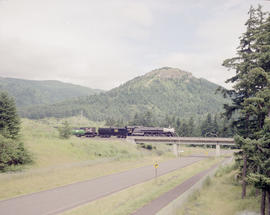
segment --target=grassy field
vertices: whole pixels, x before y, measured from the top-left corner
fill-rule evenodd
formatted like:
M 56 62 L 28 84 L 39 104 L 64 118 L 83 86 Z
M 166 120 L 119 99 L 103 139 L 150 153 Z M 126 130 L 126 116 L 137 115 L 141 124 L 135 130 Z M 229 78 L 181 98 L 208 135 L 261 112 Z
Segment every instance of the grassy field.
M 36 121 L 25 119 L 22 120 L 21 138 L 32 155 L 34 159 L 34 163 L 23 168 L 21 172 L 4 173 L 0 173 L 0 199 L 4 199 L 52 188 L 80 181 L 94 178 L 122 171 L 147 165 L 151 165 L 156 161 L 160 162 L 166 160 L 175 158 L 171 152 L 172 146 L 161 144 L 155 144 L 156 149 L 150 150 L 142 149 L 140 146 L 128 143 L 124 140 L 119 139 L 83 138 L 72 137 L 66 140 L 59 138 L 57 129 L 55 127 L 59 126 L 65 120 L 47 119 Z M 200 148 L 184 147 L 182 155 L 186 155 L 194 153 L 206 154 L 215 149 L 206 149 Z M 69 118 L 67 120 L 72 127 L 88 125 L 92 123 L 82 118 Z
M 160 161 L 173 158 L 172 154 L 169 146 L 161 146 L 156 150 L 149 151 L 141 148 L 133 144 L 128 143 L 124 140 L 116 139 L 81 138 L 73 137 L 67 140 L 60 139 L 56 128 L 54 128 L 55 122 L 52 120 L 35 121 L 24 119 L 22 122 L 22 130 L 21 135 L 26 147 L 30 151 L 34 158 L 34 163 L 24 168 L 22 172 L 8 173 L 0 173 L 0 199 L 8 198 L 20 195 L 39 191 L 97 177 L 142 166 L 153 164 L 156 161 Z M 157 151 L 157 150 L 162 151 L 162 156 Z
M 236 181 L 235 176 L 236 171 L 229 167 L 221 168 L 212 179 L 208 179 L 201 190 L 197 191 L 191 195 L 189 199 L 181 208 L 176 214 L 179 215 L 236 215 L 244 211 L 255 212 L 259 212 L 260 202 L 260 196 L 256 197 L 255 194 L 255 189 L 251 188 L 248 188 L 247 198 L 243 200 L 241 198 L 241 188 L 240 184 Z

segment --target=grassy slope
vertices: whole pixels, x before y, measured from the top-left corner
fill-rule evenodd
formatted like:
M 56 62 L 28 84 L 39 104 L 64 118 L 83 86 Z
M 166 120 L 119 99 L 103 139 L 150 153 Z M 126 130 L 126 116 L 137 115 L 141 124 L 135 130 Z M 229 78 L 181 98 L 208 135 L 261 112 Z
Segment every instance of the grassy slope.
M 189 199 L 176 214 L 179 215 L 233 215 L 237 214 L 242 211 L 258 212 L 260 203 L 260 196 L 254 198 L 255 190 L 250 188 L 248 191 L 247 198 L 243 200 L 241 198 L 241 187 L 239 183 L 234 179 L 235 171 L 229 168 L 225 168 L 218 171 L 215 177 L 212 179 L 207 180 L 207 182 L 201 190 L 194 193 Z
M 170 151 L 172 146 L 168 146 L 163 144 L 157 144 L 156 146 L 159 152 L 143 150 L 132 144 L 130 144 L 123 140 L 115 139 L 79 138 L 73 137 L 67 140 L 58 139 L 58 133 L 54 126 L 59 126 L 62 122 L 55 119 L 36 121 L 23 119 L 22 123 L 22 138 L 26 146 L 33 155 L 35 160 L 34 164 L 29 166 L 21 172 L 17 173 L 4 173 L 0 174 L 0 199 L 4 199 L 60 186 L 109 174 L 147 165 L 151 165 L 156 161 L 160 162 L 164 160 L 174 158 Z M 85 119 L 71 118 L 68 121 L 74 126 L 94 125 Z M 207 149 L 186 147 L 183 154 L 200 153 L 205 153 Z M 163 181 L 164 186 L 168 186 Z M 161 152 L 162 156 L 158 156 Z
M 159 156 L 155 153 L 149 152 L 139 149 L 134 145 L 128 143 L 123 140 L 115 139 L 110 139 L 106 140 L 102 139 L 80 138 L 72 137 L 67 140 L 58 139 L 58 131 L 52 126 L 57 126 L 60 122 L 53 120 L 33 121 L 24 119 L 22 122 L 22 138 L 26 146 L 33 155 L 35 163 L 20 173 L 4 173 L 0 174 L 0 199 L 10 198 L 15 196 L 38 191 L 47 189 L 79 181 L 97 177 L 108 174 L 146 165 L 150 165 L 156 160 L 160 161 L 168 158 L 173 155 L 169 153 L 163 156 Z M 68 120 L 77 122 L 73 125 L 78 127 L 78 120 L 70 119 Z M 163 146 L 163 151 L 169 149 L 169 147 Z M 79 125 L 84 125 L 81 121 Z

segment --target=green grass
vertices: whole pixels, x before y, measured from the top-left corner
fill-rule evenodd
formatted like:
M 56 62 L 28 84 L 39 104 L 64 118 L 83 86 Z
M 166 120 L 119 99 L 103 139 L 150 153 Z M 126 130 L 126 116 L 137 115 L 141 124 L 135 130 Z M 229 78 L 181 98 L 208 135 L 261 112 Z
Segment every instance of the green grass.
M 58 138 L 58 130 L 49 124 L 51 123 L 46 123 L 43 121 L 35 121 L 24 119 L 22 125 L 22 138 L 26 146 L 34 156 L 35 164 L 36 167 L 45 167 L 57 165 L 82 161 L 89 160 L 93 160 L 103 158 L 112 158 L 119 159 L 130 158 L 134 158 L 142 156 L 142 153 L 134 145 L 126 143 L 127 142 L 123 140 L 115 139 L 104 140 L 96 138 L 78 138 L 74 136 L 67 140 Z
M 254 189 L 249 187 L 247 196 L 243 201 L 241 198 L 241 185 L 237 182 L 235 178 L 236 170 L 234 170 L 232 166 L 229 166 L 224 168 L 219 169 L 215 176 L 211 179 L 207 179 L 202 189 L 198 191 L 196 191 L 190 196 L 188 201 L 178 210 L 176 214 L 179 215 L 235 215 L 242 211 L 258 212 L 260 203 L 260 197 L 254 197 Z
M 138 146 L 116 138 L 105 139 L 97 138 L 82 138 L 72 137 L 66 140 L 59 138 L 57 129 L 53 127 L 62 122 L 55 119 L 46 119 L 38 121 L 23 119 L 22 121 L 21 138 L 27 148 L 34 157 L 34 163 L 25 167 L 21 172 L 9 173 L 0 173 L 0 199 L 4 199 L 39 191 L 76 182 L 94 178 L 122 171 L 147 165 L 151 165 L 156 161 L 160 162 L 165 160 L 175 158 L 171 151 L 172 147 L 164 144 L 157 144 L 155 150 L 147 150 L 143 149 Z M 183 150 L 188 154 L 201 152 L 206 153 L 207 149 L 187 147 Z M 77 123 L 80 123 L 77 118 L 70 118 L 76 123 L 70 125 L 75 127 Z
M 172 158 L 172 153 L 165 152 L 162 156 L 158 156 L 155 150 L 149 151 L 141 148 L 124 140 L 116 139 L 83 138 L 71 137 L 69 140 L 59 139 L 57 129 L 50 125 L 50 120 L 44 121 L 35 121 L 23 119 L 22 126 L 21 137 L 27 148 L 33 156 L 34 160 L 34 164 L 26 166 L 22 172 L 12 173 L 0 173 L 0 199 L 5 199 L 20 195 L 39 191 L 101 176 L 113 173 L 147 165 L 151 165 L 155 160 L 160 161 Z

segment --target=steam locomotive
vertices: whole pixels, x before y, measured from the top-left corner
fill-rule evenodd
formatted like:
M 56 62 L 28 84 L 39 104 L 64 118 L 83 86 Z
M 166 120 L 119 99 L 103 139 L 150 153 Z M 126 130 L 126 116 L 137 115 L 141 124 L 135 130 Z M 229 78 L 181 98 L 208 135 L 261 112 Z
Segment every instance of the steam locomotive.
M 98 128 L 98 130 L 97 131 L 95 127 L 86 127 L 74 128 L 72 132 L 72 133 L 78 137 L 83 137 L 81 136 L 88 137 L 93 137 L 98 136 L 104 138 L 108 138 L 112 136 L 115 136 L 119 138 L 125 138 L 128 136 L 166 136 L 168 137 L 175 136 L 175 132 L 174 128 L 165 128 L 153 127 L 133 126 L 127 126 L 125 127 L 116 127 L 102 128 Z

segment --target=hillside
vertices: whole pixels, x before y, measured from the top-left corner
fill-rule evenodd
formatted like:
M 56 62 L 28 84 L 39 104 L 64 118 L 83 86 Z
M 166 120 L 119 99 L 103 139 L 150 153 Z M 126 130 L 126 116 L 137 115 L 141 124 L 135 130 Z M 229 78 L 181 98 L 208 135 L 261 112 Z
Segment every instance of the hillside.
M 143 113 L 149 110 L 158 118 L 163 118 L 167 115 L 174 115 L 182 118 L 186 118 L 192 116 L 196 118 L 207 113 L 217 113 L 222 111 L 223 104 L 229 101 L 224 99 L 221 95 L 214 93 L 219 86 L 204 79 L 197 79 L 190 73 L 173 68 L 166 67 L 154 70 L 142 76 L 133 79 L 120 86 L 102 94 L 78 98 L 48 106 L 42 106 L 28 109 L 21 112 L 22 116 L 31 118 L 54 117 L 63 117 L 77 115 L 83 112 L 84 115 L 93 121 L 104 120 L 110 117 L 116 119 L 122 119 L 126 121 L 130 120 L 134 117 L 135 113 Z
M 0 78 L 0 90 L 5 91 L 15 98 L 16 104 L 19 109 L 25 107 L 34 105 L 38 105 L 51 104 L 63 101 L 69 99 L 81 96 L 93 95 L 102 91 L 89 88 L 62 82 L 58 81 L 40 81 L 28 80 L 9 78 Z

